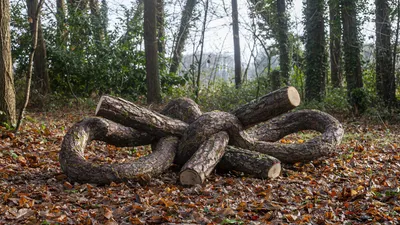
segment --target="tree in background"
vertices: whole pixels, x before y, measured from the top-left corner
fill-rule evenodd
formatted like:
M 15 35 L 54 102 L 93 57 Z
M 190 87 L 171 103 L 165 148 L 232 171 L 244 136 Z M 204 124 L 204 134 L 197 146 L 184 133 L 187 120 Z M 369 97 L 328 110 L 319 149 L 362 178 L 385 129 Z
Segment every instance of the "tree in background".
M 165 53 L 165 30 L 164 25 L 165 21 L 164 16 L 165 16 L 164 11 L 164 1 L 162 0 L 157 0 L 157 28 L 158 46 L 158 51 L 162 57 Z
M 277 18 L 276 33 L 277 39 L 279 46 L 279 52 L 280 58 L 279 56 L 280 62 L 279 60 L 280 66 L 280 76 L 283 81 L 284 84 L 287 85 L 289 84 L 290 61 L 289 58 L 289 50 L 288 27 L 288 17 L 286 14 L 286 1 L 284 0 L 276 0 L 277 12 Z
M 10 4 L 9 0 L 0 0 L 0 49 L 1 53 L 0 58 L 0 122 L 5 122 L 15 126 L 16 120 L 15 92 L 14 85 L 14 81 L 12 65 L 11 51 L 10 28 Z
M 268 0 L 264 1 L 260 0 L 250 0 L 256 11 L 263 21 L 263 23 L 259 23 L 260 29 L 266 33 L 271 33 L 270 35 L 278 42 L 279 50 L 279 60 L 280 70 L 278 78 L 276 72 L 273 79 L 275 85 L 279 83 L 279 88 L 282 84 L 288 85 L 289 83 L 290 62 L 289 53 L 289 44 L 290 46 L 288 35 L 288 21 L 289 19 L 286 13 L 286 0 Z
M 306 68 L 305 73 L 306 77 L 305 86 L 305 97 L 307 101 L 317 100 L 318 101 L 322 101 L 324 97 L 325 93 L 326 65 L 326 60 L 327 58 L 325 48 L 324 10 L 324 0 L 306 0 L 304 13 L 305 15 L 305 56 Z
M 238 12 L 238 7 L 237 0 L 232 0 L 232 23 L 233 31 L 234 51 L 235 72 L 235 84 L 236 88 L 240 88 L 242 82 L 241 79 L 241 59 L 240 44 L 239 33 Z
M 384 101 L 386 105 L 391 106 L 395 103 L 396 98 L 395 97 L 396 88 L 394 75 L 392 72 L 393 63 L 392 59 L 391 44 L 391 25 L 389 17 L 390 15 L 390 8 L 387 0 L 375 0 L 376 12 L 375 14 L 376 32 L 376 87 L 378 96 Z
M 329 0 L 329 15 L 330 45 L 330 69 L 331 81 L 332 87 L 337 88 L 342 86 L 342 80 L 341 57 L 341 36 L 342 32 L 341 21 L 340 0 Z
M 40 18 L 36 18 L 36 11 L 38 8 L 38 0 L 27 0 L 27 5 L 28 15 L 30 19 L 30 27 L 31 35 L 33 38 L 35 30 L 34 27 L 36 23 L 38 24 L 37 31 L 37 44 L 34 56 L 34 73 L 33 71 L 34 78 L 33 80 L 35 85 L 33 86 L 45 97 L 50 91 L 50 84 L 47 65 L 47 52 Z
M 365 95 L 362 89 L 363 87 L 362 74 L 360 56 L 361 44 L 359 38 L 359 30 L 357 18 L 357 0 L 342 0 L 342 14 L 343 36 L 343 45 L 344 59 L 345 65 L 344 69 L 347 85 L 347 91 L 349 102 L 353 108 L 353 110 L 356 114 L 360 113 L 365 110 L 366 105 L 365 107 L 364 103 L 365 99 Z
M 56 3 L 56 8 L 57 8 L 56 12 L 57 30 L 57 37 L 59 40 L 59 44 L 64 46 L 65 47 L 67 43 L 67 33 L 65 25 L 66 13 L 65 4 L 64 0 L 57 0 Z
M 158 56 L 157 51 L 158 51 L 157 44 L 157 23 L 156 18 L 157 4 L 157 0 L 144 0 L 144 37 L 145 45 L 146 67 L 147 95 L 147 103 L 161 103 L 161 93 L 160 80 L 158 60 Z
M 177 73 L 182 57 L 182 51 L 183 53 L 185 43 L 188 37 L 189 32 L 189 28 L 195 6 L 197 4 L 197 0 L 187 0 L 182 13 L 179 29 L 178 33 L 173 46 L 173 55 L 171 61 L 169 73 Z

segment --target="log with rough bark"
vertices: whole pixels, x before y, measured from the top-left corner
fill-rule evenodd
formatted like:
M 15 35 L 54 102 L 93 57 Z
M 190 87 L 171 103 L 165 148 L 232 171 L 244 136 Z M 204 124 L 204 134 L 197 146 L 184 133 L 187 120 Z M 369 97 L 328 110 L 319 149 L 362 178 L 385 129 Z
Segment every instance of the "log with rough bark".
M 63 170 L 71 180 L 83 182 L 103 183 L 116 182 L 135 179 L 145 174 L 152 176 L 159 174 L 173 163 L 183 166 L 180 175 L 181 183 L 190 185 L 202 183 L 216 166 L 221 170 L 232 170 L 263 179 L 278 177 L 281 171 L 280 161 L 287 163 L 305 162 L 329 155 L 341 141 L 344 133 L 340 123 L 330 115 L 316 110 L 304 110 L 287 113 L 301 102 L 298 93 L 294 87 L 286 87 L 266 95 L 258 100 L 245 105 L 229 113 L 217 111 L 202 114 L 198 106 L 194 101 L 184 98 L 171 101 L 160 113 L 154 112 L 122 99 L 108 96 L 102 97 L 96 110 L 96 114 L 119 123 L 99 118 L 86 119 L 72 127 L 65 137 L 60 154 L 60 162 Z M 102 140 L 108 143 L 123 146 L 132 146 L 159 143 L 152 154 L 131 163 L 107 165 L 97 165 L 89 163 L 83 156 L 85 145 L 91 140 Z M 302 130 L 316 130 L 322 134 L 302 144 L 284 144 L 277 141 L 287 135 Z M 254 127 L 262 122 L 266 123 Z M 245 129 L 253 126 L 250 130 Z
M 279 160 L 271 156 L 264 154 L 232 146 L 228 146 L 225 153 L 220 162 L 217 166 L 217 169 L 223 171 L 232 171 L 241 172 L 248 176 L 263 179 L 271 179 L 275 178 L 279 176 L 281 172 L 281 164 Z
M 181 170 L 179 177 L 181 184 L 186 185 L 192 185 L 199 184 L 203 183 L 206 178 L 214 169 L 217 164 L 221 159 L 224 155 L 226 146 L 227 146 L 229 139 L 228 133 L 224 131 L 221 131 L 215 134 L 214 134 L 200 145 L 200 146 L 197 150 L 192 156 L 184 165 Z
M 180 120 L 174 119 L 169 117 L 150 110 L 132 103 L 121 98 L 114 97 L 108 96 L 102 96 L 98 104 L 95 114 L 96 116 L 100 116 L 122 124 L 129 127 L 150 133 L 160 138 L 165 136 L 174 135 L 181 136 L 188 126 L 188 124 Z
M 247 128 L 256 124 L 263 122 L 287 112 L 297 107 L 300 103 L 300 96 L 297 90 L 293 87 L 290 86 L 279 89 L 264 96 L 257 100 L 244 105 L 231 112 L 234 115 L 241 121 L 242 125 Z
M 103 118 L 87 118 L 76 124 L 68 131 L 64 138 L 59 156 L 61 168 L 66 175 L 72 180 L 79 182 L 83 182 L 101 184 L 107 184 L 111 182 L 119 182 L 139 179 L 143 176 L 156 176 L 164 171 L 172 165 L 176 152 L 178 142 L 179 138 L 171 136 L 162 138 L 157 142 L 156 147 L 151 154 L 129 163 L 109 164 L 98 164 L 90 162 L 84 157 L 84 151 L 88 143 L 92 140 L 98 140 L 121 146 L 135 146 L 148 144 L 154 141 L 154 137 L 146 133 L 129 128 Z

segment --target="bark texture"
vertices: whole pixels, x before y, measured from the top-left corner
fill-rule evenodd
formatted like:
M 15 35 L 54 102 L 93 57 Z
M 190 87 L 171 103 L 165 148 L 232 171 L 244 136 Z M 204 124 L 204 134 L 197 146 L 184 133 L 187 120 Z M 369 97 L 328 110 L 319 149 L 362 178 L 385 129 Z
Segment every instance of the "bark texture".
M 236 88 L 240 87 L 242 82 L 241 79 L 241 58 L 240 45 L 239 32 L 238 11 L 238 7 L 237 0 L 232 0 L 232 24 L 233 32 L 234 52 L 235 72 L 235 84 Z
M 242 106 L 235 110 L 231 112 L 234 115 L 240 120 L 244 127 L 249 127 L 258 123 L 263 122 L 297 107 L 300 103 L 300 96 L 297 90 L 293 87 L 289 86 L 290 87 L 285 87 L 270 93 L 262 97 L 258 101 L 254 101 Z
M 114 121 L 122 124 L 123 125 L 148 132 L 158 137 L 162 137 L 166 136 L 173 135 L 181 136 L 189 125 L 179 120 L 174 119 L 152 111 L 134 104 L 121 98 L 116 98 L 109 96 L 103 96 L 100 100 L 96 110 L 96 116 L 100 116 Z
M 66 175 L 74 181 L 101 184 L 107 184 L 111 182 L 119 182 L 139 179 L 143 176 L 154 176 L 161 173 L 172 165 L 178 142 L 178 138 L 169 136 L 159 140 L 153 153 L 130 163 L 110 164 L 98 164 L 87 161 L 84 156 L 84 151 L 88 143 L 93 140 L 98 140 L 119 146 L 135 146 L 149 144 L 155 139 L 148 134 L 133 129 L 102 118 L 88 118 L 74 125 L 67 133 L 63 141 L 59 157 L 61 168 Z
M 10 4 L 9 0 L 0 0 L 0 49 L 1 53 L 0 58 L 0 110 L 5 114 L 0 116 L 0 122 L 6 122 L 12 125 L 16 125 L 16 115 L 14 79 L 13 75 L 12 64 L 11 49 L 10 26 Z
M 189 185 L 202 184 L 205 180 L 208 175 L 212 172 L 217 164 L 223 156 L 225 152 L 225 147 L 227 146 L 229 139 L 227 132 L 222 131 L 212 135 L 209 139 L 202 143 L 201 145 L 189 160 L 185 164 L 182 168 L 180 174 L 179 178 L 181 184 L 185 185 Z
M 157 103 L 161 102 L 161 87 L 159 69 L 158 59 L 157 26 L 157 22 L 156 18 L 157 12 L 157 0 L 145 0 L 144 3 L 144 37 L 145 45 L 146 67 L 146 73 L 147 95 L 147 103 Z
M 342 87 L 342 80 L 341 57 L 341 35 L 342 31 L 341 27 L 340 4 L 340 0 L 328 0 L 329 8 L 329 12 L 330 46 L 330 53 L 331 83 L 334 88 Z
M 218 170 L 225 171 L 234 171 L 241 172 L 248 176 L 252 176 L 257 178 L 264 179 L 271 178 L 271 179 L 275 178 L 279 176 L 281 172 L 281 164 L 279 160 L 271 156 L 264 154 L 232 146 L 228 146 L 225 153 L 217 167 Z

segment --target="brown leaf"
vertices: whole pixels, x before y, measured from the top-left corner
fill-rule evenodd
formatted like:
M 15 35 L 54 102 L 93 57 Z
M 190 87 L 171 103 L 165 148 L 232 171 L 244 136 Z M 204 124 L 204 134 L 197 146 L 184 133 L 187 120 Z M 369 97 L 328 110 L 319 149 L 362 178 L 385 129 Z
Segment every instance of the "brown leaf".
M 110 219 L 113 217 L 113 211 L 107 207 L 102 208 L 104 209 L 104 214 L 103 214 L 105 218 Z

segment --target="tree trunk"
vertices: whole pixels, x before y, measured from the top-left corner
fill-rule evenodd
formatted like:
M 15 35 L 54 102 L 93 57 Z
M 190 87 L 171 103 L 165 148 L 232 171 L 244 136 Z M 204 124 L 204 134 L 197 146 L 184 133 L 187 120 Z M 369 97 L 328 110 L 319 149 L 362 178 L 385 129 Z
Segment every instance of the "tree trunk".
M 190 23 L 197 0 L 187 0 L 183 10 L 179 29 L 173 48 L 173 54 L 169 72 L 172 73 L 177 73 L 182 56 L 182 51 L 183 53 L 185 43 L 188 36 Z
M 238 7 L 237 0 L 232 0 L 232 20 L 233 32 L 234 52 L 235 72 L 235 85 L 237 89 L 240 88 L 242 82 L 241 79 L 241 59 L 240 44 L 239 33 L 238 12 Z
M 89 4 L 91 16 L 91 25 L 93 29 L 93 33 L 92 34 L 94 38 L 96 44 L 98 45 L 102 41 L 104 37 L 103 30 L 101 24 L 101 18 L 100 13 L 99 0 L 89 0 Z
M 203 58 L 204 47 L 205 33 L 206 29 L 208 12 L 209 8 L 209 0 L 207 0 L 205 1 L 204 10 L 204 16 L 202 26 L 200 44 L 200 55 L 197 64 L 197 73 L 195 89 L 195 101 L 198 101 L 200 91 L 201 87 L 201 74 Z
M 57 10 L 56 14 L 57 26 L 57 37 L 59 41 L 59 44 L 63 46 L 63 48 L 65 48 L 67 44 L 67 32 L 65 26 L 65 19 L 66 13 L 65 4 L 64 0 L 57 0 L 56 3 Z
M 157 35 L 156 28 L 157 30 L 156 14 L 156 10 L 157 0 L 145 0 L 144 3 L 144 36 L 145 44 L 146 66 L 146 73 L 147 95 L 147 102 L 148 104 L 161 102 L 161 89 L 159 69 L 158 61 L 157 44 Z
M 290 60 L 289 57 L 289 50 L 288 27 L 288 23 L 287 25 L 288 18 L 286 14 L 286 7 L 285 0 L 276 0 L 277 10 L 277 40 L 279 44 L 279 52 L 280 56 L 279 60 L 280 66 L 280 76 L 282 79 L 285 85 L 289 85 Z
M 212 172 L 223 156 L 225 152 L 225 147 L 227 146 L 229 139 L 228 132 L 222 131 L 212 135 L 205 141 L 204 141 L 192 156 L 184 165 L 181 170 L 179 177 L 181 184 L 185 185 L 189 185 L 202 184 L 205 180 L 208 175 Z
M 356 8 L 358 0 L 342 0 L 342 13 L 343 35 L 343 47 L 345 67 L 344 68 L 347 85 L 347 92 L 349 101 L 353 108 L 354 112 L 362 111 L 363 106 L 361 106 L 360 94 L 357 93 L 363 86 L 360 55 L 361 48 L 361 44 L 358 37 L 359 33 L 359 29 L 357 23 L 357 13 Z
M 306 68 L 305 73 L 306 77 L 305 88 L 305 97 L 307 101 L 313 101 L 311 100 L 322 101 L 325 95 L 326 64 L 325 41 L 324 16 L 324 6 L 325 8 L 324 0 L 307 0 L 304 13 L 305 15 L 305 54 Z
M 108 96 L 102 96 L 98 104 L 95 115 L 103 117 L 114 121 L 126 126 L 154 134 L 157 137 L 161 137 L 173 135 L 182 136 L 184 132 L 188 127 L 188 124 L 176 119 L 171 118 L 152 111 L 140 106 L 134 104 L 130 102 L 120 98 L 116 98 Z
M 388 106 L 394 105 L 396 98 L 395 94 L 396 90 L 395 80 L 394 73 L 392 73 L 392 66 L 391 39 L 391 25 L 389 17 L 391 11 L 387 0 L 375 0 L 376 10 L 376 20 L 375 18 L 376 26 L 376 86 L 378 95 L 384 102 Z
M 163 56 L 164 56 L 165 52 L 165 38 L 164 19 L 164 0 L 157 0 L 157 28 L 158 46 L 158 53 Z
M 13 126 L 16 124 L 16 118 L 15 93 L 13 71 L 12 65 L 11 48 L 10 25 L 10 4 L 9 0 L 0 0 L 0 49 L 1 53 L 0 60 L 0 110 L 6 114 L 4 115 L 0 115 L 0 122 L 5 122 Z
M 330 19 L 329 17 L 330 41 L 330 57 L 331 79 L 331 83 L 334 88 L 338 88 L 342 86 L 342 81 L 341 58 L 341 32 L 342 34 L 341 24 L 340 7 L 339 0 L 329 0 L 329 13 Z
M 294 87 L 288 86 L 290 87 L 285 87 L 270 93 L 262 97 L 258 101 L 254 101 L 244 105 L 235 110 L 231 112 L 234 115 L 239 119 L 243 126 L 247 128 L 254 125 L 272 118 L 287 112 L 292 109 L 296 108 L 300 103 L 300 97 L 298 92 Z
M 36 12 L 38 9 L 38 0 L 27 0 L 28 16 L 32 19 L 32 23 L 30 23 L 31 36 L 33 37 L 35 32 L 37 32 L 37 41 L 36 48 L 34 56 L 34 70 L 33 75 L 34 73 L 35 88 L 40 91 L 40 92 L 44 97 L 49 93 L 50 89 L 50 85 L 48 72 L 47 67 L 47 55 L 45 42 L 42 29 L 41 23 L 41 19 L 36 17 Z M 35 28 L 35 24 L 39 25 Z M 32 37 L 32 42 L 34 41 Z

